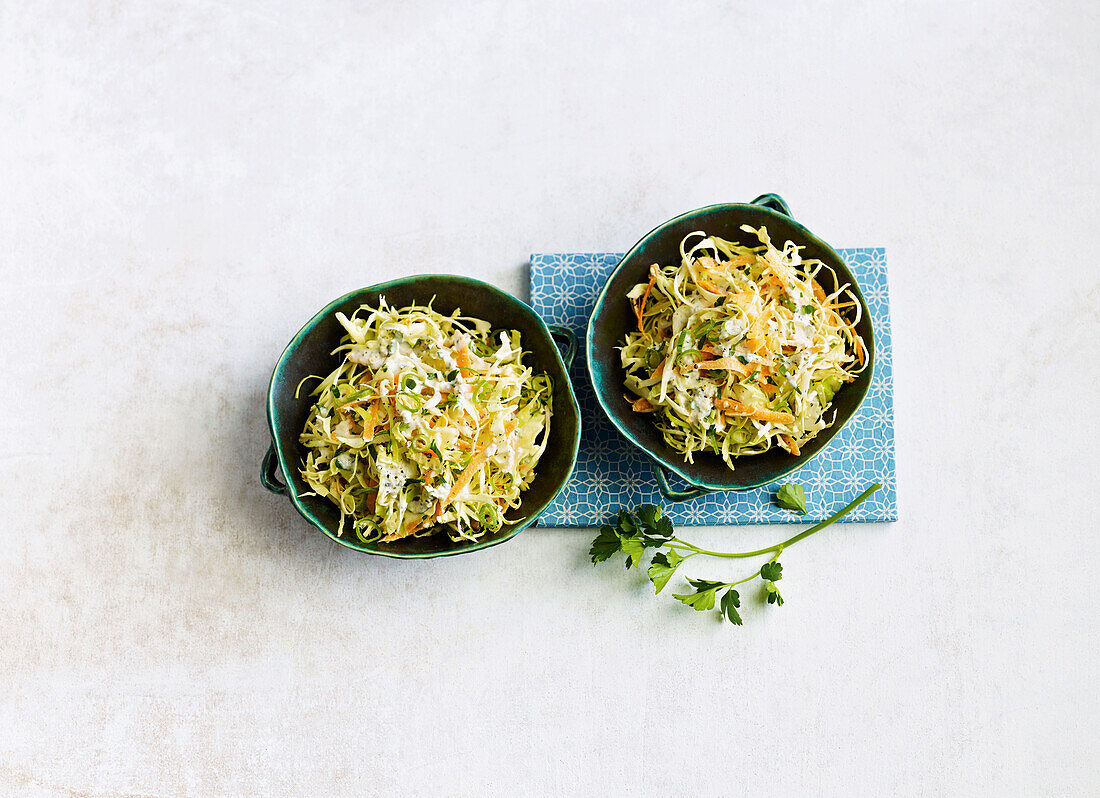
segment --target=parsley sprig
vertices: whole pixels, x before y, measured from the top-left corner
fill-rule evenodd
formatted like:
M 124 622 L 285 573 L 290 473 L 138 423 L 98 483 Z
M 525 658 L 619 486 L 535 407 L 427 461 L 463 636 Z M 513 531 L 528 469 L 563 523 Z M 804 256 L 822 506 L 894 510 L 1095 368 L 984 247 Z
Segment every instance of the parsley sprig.
M 881 487 L 877 482 L 827 519 L 778 544 L 750 552 L 720 552 L 704 549 L 677 537 L 670 519 L 655 505 L 641 505 L 632 513 L 624 509 L 619 510 L 615 523 L 603 526 L 591 547 L 590 554 L 593 565 L 609 560 L 618 553 L 624 554 L 626 569 L 639 567 L 647 549 L 655 549 L 646 572 L 658 595 L 685 561 L 698 556 L 737 559 L 746 559 L 771 555 L 769 559 L 745 578 L 730 582 L 688 578 L 687 582 L 692 591 L 673 594 L 674 598 L 697 611 L 713 610 L 717 602 L 719 613 L 734 625 L 742 625 L 742 619 L 738 611 L 741 605 L 741 597 L 736 587 L 759 578 L 768 604 L 783 605 L 784 599 L 775 584 L 782 578 L 783 565 L 777 560 L 785 549 L 833 524 L 862 503 Z

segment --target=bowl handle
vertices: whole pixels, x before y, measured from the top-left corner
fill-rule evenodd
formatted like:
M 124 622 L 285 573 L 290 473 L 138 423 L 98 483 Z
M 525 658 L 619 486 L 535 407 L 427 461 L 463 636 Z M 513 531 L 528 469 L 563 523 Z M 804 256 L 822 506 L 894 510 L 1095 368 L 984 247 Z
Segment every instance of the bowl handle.
M 768 193 L 760 196 L 753 200 L 750 204 L 757 205 L 779 212 L 789 217 L 794 218 L 789 207 L 782 197 L 773 193 Z
M 286 493 L 286 487 L 278 478 L 279 467 L 273 444 L 271 444 L 262 462 L 260 478 L 263 486 L 270 491 L 276 494 L 282 495 Z
M 672 502 L 684 501 L 715 492 L 716 490 L 699 486 L 691 485 L 687 490 L 681 491 L 671 488 L 665 468 L 654 460 L 652 464 L 660 493 L 665 500 Z
M 576 336 L 572 330 L 561 325 L 552 324 L 548 326 L 551 337 L 558 343 L 565 345 L 565 351 L 562 356 L 567 371 L 571 368 L 577 352 L 578 346 L 578 341 Z

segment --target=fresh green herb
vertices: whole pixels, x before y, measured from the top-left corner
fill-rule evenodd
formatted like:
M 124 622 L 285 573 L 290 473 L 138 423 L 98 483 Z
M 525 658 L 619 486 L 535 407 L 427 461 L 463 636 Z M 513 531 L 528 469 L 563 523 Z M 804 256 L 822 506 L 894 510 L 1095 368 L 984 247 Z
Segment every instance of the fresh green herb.
M 647 549 L 656 549 L 646 572 L 657 594 L 663 590 L 684 562 L 696 556 L 736 559 L 756 558 L 770 555 L 770 559 L 746 577 L 732 582 L 723 582 L 688 578 L 689 592 L 673 594 L 674 598 L 698 611 L 714 610 L 717 601 L 719 614 L 732 624 L 741 625 L 740 595 L 735 586 L 760 578 L 768 604 L 783 605 L 784 599 L 775 585 L 782 577 L 783 567 L 778 559 L 785 549 L 835 523 L 866 500 L 882 486 L 876 482 L 827 519 L 778 544 L 749 552 L 720 552 L 704 549 L 677 537 L 670 519 L 656 505 L 641 505 L 633 513 L 620 508 L 614 524 L 604 525 L 590 548 L 590 556 L 593 564 L 607 561 L 619 553 L 625 555 L 625 565 L 628 569 L 638 567 Z M 805 513 L 804 488 L 793 483 L 780 489 L 796 488 Z
M 737 610 L 740 606 L 740 597 L 738 592 L 731 586 L 722 597 L 720 605 L 720 610 L 725 617 L 732 623 L 736 625 L 742 625 L 743 621 Z
M 760 576 L 763 581 L 767 597 L 767 603 L 782 606 L 784 601 L 774 583 L 782 578 L 782 565 L 776 561 L 764 563 L 760 570 Z
M 694 593 L 680 594 L 674 594 L 673 597 L 697 611 L 703 611 L 713 609 L 715 602 L 715 595 L 718 590 L 728 586 L 724 583 L 705 580 L 688 579 L 689 585 L 695 589 Z
M 590 551 L 591 561 L 595 564 L 605 561 L 621 550 L 621 541 L 614 526 L 606 525 L 601 528 L 600 533 L 593 542 Z
M 787 483 L 779 488 L 775 497 L 776 502 L 779 506 L 803 515 L 807 514 L 807 507 L 805 491 L 802 485 L 795 483 Z
M 674 549 L 667 552 L 658 552 L 653 557 L 648 571 L 648 575 L 655 588 L 655 592 L 659 594 L 676 571 L 683 559 Z
M 803 313 L 809 314 L 814 313 L 816 309 L 814 305 L 810 304 L 801 306 Z

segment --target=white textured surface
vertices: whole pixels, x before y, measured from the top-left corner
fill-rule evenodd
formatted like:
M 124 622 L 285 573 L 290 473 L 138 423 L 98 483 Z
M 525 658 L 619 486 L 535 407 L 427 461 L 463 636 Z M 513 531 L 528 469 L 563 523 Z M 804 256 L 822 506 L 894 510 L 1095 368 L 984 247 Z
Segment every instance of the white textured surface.
M 0 479 L 0 793 L 43 795 L 689 795 L 1095 795 L 1098 751 L 1097 477 L 1098 185 L 1100 26 L 1096 4 L 802 3 L 642 6 L 413 3 L 156 2 L 0 4 L 0 365 Z M 682 610 L 618 569 L 586 564 L 587 533 L 535 530 L 478 555 L 417 564 L 359 556 L 331 545 L 256 481 L 267 438 L 262 399 L 272 363 L 298 326 L 333 296 L 382 279 L 431 269 L 475 274 L 524 296 L 528 251 L 623 250 L 654 224 L 701 203 L 748 199 L 765 190 L 784 194 L 798 218 L 835 245 L 889 247 L 896 348 L 900 523 L 836 529 L 788 553 L 783 609 L 749 606 L 740 630 Z M 771 541 L 776 530 L 743 528 L 699 533 L 714 546 Z

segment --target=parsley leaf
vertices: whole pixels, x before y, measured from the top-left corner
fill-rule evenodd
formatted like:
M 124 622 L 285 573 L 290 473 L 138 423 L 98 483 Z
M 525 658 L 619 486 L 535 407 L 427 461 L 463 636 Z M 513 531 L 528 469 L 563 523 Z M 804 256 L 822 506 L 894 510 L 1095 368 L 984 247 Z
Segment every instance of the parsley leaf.
M 644 552 L 645 545 L 641 539 L 632 537 L 620 537 L 621 550 L 627 555 L 626 566 L 629 569 L 638 565 Z
M 674 531 L 671 520 L 667 516 L 661 518 L 658 520 L 654 534 L 665 539 L 671 539 Z
M 742 625 L 743 621 L 737 610 L 740 605 L 740 600 L 739 593 L 731 586 L 723 596 L 720 603 L 720 610 L 725 617 L 732 623 L 736 625 Z
M 776 503 L 783 508 L 788 509 L 803 515 L 807 513 L 807 509 L 806 498 L 804 489 L 800 484 L 794 483 L 787 483 L 779 488 L 775 497 Z
M 689 584 L 697 590 L 693 593 L 683 594 L 674 594 L 674 598 L 698 611 L 703 611 L 713 609 L 715 602 L 715 595 L 718 590 L 727 586 L 726 583 L 703 580 L 689 580 Z
M 767 581 L 777 581 L 782 578 L 782 565 L 778 562 L 768 562 L 761 566 L 760 573 L 761 578 Z
M 760 570 L 760 576 L 764 581 L 764 587 L 766 592 L 768 604 L 776 604 L 781 607 L 784 602 L 783 598 L 776 586 L 774 583 L 782 578 L 782 565 L 778 562 L 770 562 L 764 564 Z
M 643 526 L 648 527 L 653 527 L 662 514 L 660 508 L 655 505 L 649 504 L 638 506 L 635 514 Z
M 594 541 L 590 550 L 590 556 L 593 564 L 605 561 L 621 550 L 621 541 L 614 527 L 606 525 L 601 528 L 600 533 Z
M 662 517 L 657 521 L 655 526 L 647 526 L 642 535 L 643 543 L 645 547 L 660 547 L 665 545 L 673 536 L 673 527 L 671 521 L 668 517 Z
M 674 551 L 670 550 L 667 554 L 662 552 L 655 554 L 648 570 L 648 575 L 655 588 L 655 593 L 659 594 L 684 559 Z

